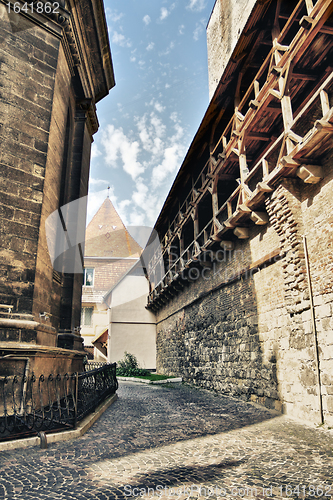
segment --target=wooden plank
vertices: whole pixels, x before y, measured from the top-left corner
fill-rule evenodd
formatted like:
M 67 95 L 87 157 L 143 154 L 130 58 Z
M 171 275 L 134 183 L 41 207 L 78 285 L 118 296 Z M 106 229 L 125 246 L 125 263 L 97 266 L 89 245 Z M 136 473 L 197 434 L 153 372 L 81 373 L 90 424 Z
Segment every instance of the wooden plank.
M 268 163 L 266 159 L 262 159 L 262 164 L 263 178 L 264 178 L 269 175 L 269 167 Z
M 319 31 L 324 34 L 333 35 L 333 27 L 329 26 L 322 26 Z
M 271 136 L 272 135 L 263 133 L 255 132 L 251 132 L 247 134 L 247 138 L 250 140 L 266 141 L 270 141 L 271 140 Z
M 313 4 L 312 0 L 305 0 L 307 12 L 308 16 L 310 16 L 312 12 L 313 8 Z
M 316 81 L 318 77 L 318 74 L 316 73 L 303 72 L 299 71 L 293 71 L 291 77 L 299 80 L 310 81 Z
M 320 96 L 322 111 L 323 116 L 329 113 L 330 109 L 329 97 L 326 91 L 325 90 L 321 90 L 320 92 Z
M 283 119 L 285 133 L 289 131 L 293 123 L 293 115 L 292 111 L 291 100 L 289 96 L 284 96 L 281 100 L 281 104 Z

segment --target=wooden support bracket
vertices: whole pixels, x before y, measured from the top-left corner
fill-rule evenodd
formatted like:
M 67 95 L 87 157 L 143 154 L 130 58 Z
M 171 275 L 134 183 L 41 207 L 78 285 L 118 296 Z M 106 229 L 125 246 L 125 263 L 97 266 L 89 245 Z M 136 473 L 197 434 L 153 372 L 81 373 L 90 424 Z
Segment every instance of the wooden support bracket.
M 255 100 L 251 100 L 249 104 L 249 107 L 254 110 L 256 110 L 259 106 L 260 105 L 259 101 Z
M 233 232 L 239 239 L 248 239 L 250 235 L 249 232 L 249 228 L 245 227 L 236 227 Z
M 321 166 L 315 165 L 301 165 L 298 169 L 296 173 L 298 177 L 302 179 L 304 183 L 315 184 L 319 182 L 324 176 L 323 170 Z
M 257 225 L 265 225 L 269 222 L 269 218 L 267 213 L 265 212 L 257 212 L 253 211 L 251 214 L 250 219 Z
M 333 124 L 327 121 L 322 119 L 323 120 L 317 120 L 314 125 L 315 128 L 319 131 L 329 132 L 333 132 Z
M 293 159 L 293 158 L 289 156 L 285 156 L 281 158 L 280 163 L 284 168 L 288 168 L 293 169 L 300 166 L 300 163 Z
M 268 193 L 273 191 L 273 188 L 269 187 L 268 184 L 267 184 L 263 182 L 259 182 L 256 187 L 260 192 L 266 192 Z
M 314 20 L 312 17 L 308 16 L 303 16 L 299 22 L 299 24 L 303 29 L 307 30 L 311 29 L 312 25 L 314 21 Z

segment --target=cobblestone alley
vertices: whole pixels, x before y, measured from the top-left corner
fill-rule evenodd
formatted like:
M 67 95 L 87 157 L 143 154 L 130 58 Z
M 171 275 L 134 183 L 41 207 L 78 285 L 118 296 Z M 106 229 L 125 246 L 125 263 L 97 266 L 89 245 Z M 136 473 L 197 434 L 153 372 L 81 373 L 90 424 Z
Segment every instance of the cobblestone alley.
M 326 499 L 333 495 L 332 464 L 333 431 L 302 425 L 268 410 L 234 399 L 214 394 L 185 385 L 157 386 L 120 382 L 119 398 L 81 439 L 49 445 L 47 451 L 36 448 L 19 449 L 0 453 L 0 498 L 32 500 L 50 499 L 65 500 L 95 499 L 102 500 L 146 497 L 151 498 L 228 498 L 321 498 Z

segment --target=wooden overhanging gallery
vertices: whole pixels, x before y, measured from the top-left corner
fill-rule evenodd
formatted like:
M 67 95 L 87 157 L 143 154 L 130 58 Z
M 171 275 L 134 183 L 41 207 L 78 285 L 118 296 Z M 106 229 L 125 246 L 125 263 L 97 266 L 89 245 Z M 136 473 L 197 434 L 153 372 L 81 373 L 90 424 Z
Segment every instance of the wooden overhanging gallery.
M 317 183 L 324 175 L 320 162 L 330 146 L 333 132 L 333 18 L 333 4 L 330 0 L 283 2 L 258 2 L 238 42 L 161 212 L 155 227 L 161 241 L 163 262 L 158 252 L 150 261 L 148 269 L 151 285 L 147 306 L 155 310 L 161 307 L 183 286 L 182 282 L 187 270 L 196 265 L 207 266 L 214 257 L 214 252 L 229 241 L 249 238 L 251 225 L 266 225 L 269 219 L 265 209 L 265 199 L 279 184 L 283 177 L 298 177 L 305 183 Z M 161 275 L 161 263 L 165 266 Z

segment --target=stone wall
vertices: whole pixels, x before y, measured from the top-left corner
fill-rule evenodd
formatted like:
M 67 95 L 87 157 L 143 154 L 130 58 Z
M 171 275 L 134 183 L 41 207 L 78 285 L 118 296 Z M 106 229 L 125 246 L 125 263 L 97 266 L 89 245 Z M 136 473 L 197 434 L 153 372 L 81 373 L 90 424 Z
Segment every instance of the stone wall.
M 265 230 L 254 229 L 253 241 L 257 241 L 257 254 L 252 258 L 253 251 L 250 242 L 237 242 L 234 251 L 223 254 L 222 250 L 211 268 L 202 267 L 198 273 L 192 272 L 194 280 L 157 315 L 157 370 L 164 373 L 183 376 L 185 380 L 192 381 L 206 388 L 248 399 L 257 400 L 269 407 L 280 409 L 276 368 L 277 354 L 267 338 L 260 336 L 258 326 L 258 302 L 255 279 L 259 273 L 263 287 L 259 289 L 261 301 L 267 301 L 272 309 L 279 298 L 270 283 L 281 263 L 277 259 L 269 259 L 280 243 L 272 228 Z M 259 271 L 256 265 L 251 269 L 251 265 L 260 260 L 266 261 L 266 267 Z M 279 281 L 278 273 L 275 280 Z
M 84 234 L 85 211 L 63 218 L 54 232 L 54 246 L 61 244 L 60 232 L 71 236 L 70 244 L 65 243 L 62 250 L 72 255 L 77 266 L 67 267 L 64 256 L 61 265 L 53 267 L 48 249 L 45 226 L 46 219 L 62 207 L 87 195 L 92 136 L 98 129 L 96 103 L 108 94 L 114 83 L 111 56 L 107 33 L 103 3 L 82 0 L 76 5 L 65 3 L 70 12 L 63 10 L 64 1 L 58 5 L 59 12 L 41 12 L 35 9 L 14 9 L 9 15 L 6 4 L 0 3 L 0 128 L 1 132 L 0 163 L 0 357 L 13 356 L 13 352 L 35 360 L 30 366 L 34 370 L 42 357 L 45 368 L 71 371 L 82 370 L 83 353 L 80 340 L 73 333 L 71 342 L 64 344 L 69 335 L 79 327 L 82 278 L 83 252 L 79 244 L 85 237 L 74 240 L 70 226 Z M 58 330 L 65 330 L 67 337 L 58 337 Z M 67 349 L 56 349 L 62 343 Z
M 249 240 L 237 242 L 235 249 L 227 255 L 224 262 L 214 262 L 213 267 L 193 274 L 194 279 L 157 314 L 157 370 L 163 373 L 183 376 L 187 380 L 207 388 L 257 402 L 311 422 L 320 423 L 320 392 L 324 419 L 330 426 L 333 422 L 333 335 L 332 304 L 333 300 L 332 281 L 332 175 L 327 162 L 325 179 L 319 185 L 307 186 L 298 179 L 286 179 L 265 201 L 271 224 L 261 229 L 252 228 Z M 313 296 L 316 331 L 313 329 L 303 236 L 306 236 Z M 316 336 L 318 345 L 320 384 L 318 378 L 318 366 L 316 362 Z M 269 255 L 275 255 L 278 248 L 280 254 L 269 261 Z
M 2 48 L 0 80 L 1 91 L 0 102 L 0 125 L 2 138 L 0 152 L 0 194 L 2 203 L 1 207 L 0 268 L 0 303 L 10 303 L 23 312 L 32 312 L 36 257 L 45 174 L 47 148 L 50 125 L 57 59 L 60 41 L 51 34 L 36 26 L 22 26 L 20 30 L 12 37 L 12 26 L 7 18 L 5 5 L 0 4 L 1 50 Z
M 209 76 L 209 99 L 211 99 L 215 91 L 226 66 L 229 61 L 241 33 L 257 0 L 254 0 L 220 0 L 216 0 L 216 2 L 207 27 L 208 68 Z

